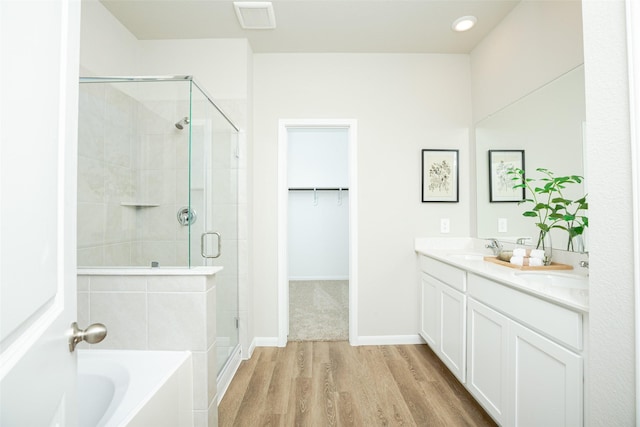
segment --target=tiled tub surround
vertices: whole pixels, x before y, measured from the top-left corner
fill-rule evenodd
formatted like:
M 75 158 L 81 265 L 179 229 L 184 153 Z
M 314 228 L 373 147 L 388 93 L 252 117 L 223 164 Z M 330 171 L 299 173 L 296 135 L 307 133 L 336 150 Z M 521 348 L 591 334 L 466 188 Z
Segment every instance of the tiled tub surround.
M 201 267 L 192 269 L 180 268 L 154 269 L 146 268 L 78 269 L 78 322 L 80 326 L 98 322 L 105 324 L 108 330 L 107 338 L 101 343 L 89 347 L 83 342 L 80 347 L 100 349 L 157 350 L 187 350 L 192 352 L 193 370 L 194 426 L 217 427 L 216 310 L 216 294 L 215 277 L 222 267 Z

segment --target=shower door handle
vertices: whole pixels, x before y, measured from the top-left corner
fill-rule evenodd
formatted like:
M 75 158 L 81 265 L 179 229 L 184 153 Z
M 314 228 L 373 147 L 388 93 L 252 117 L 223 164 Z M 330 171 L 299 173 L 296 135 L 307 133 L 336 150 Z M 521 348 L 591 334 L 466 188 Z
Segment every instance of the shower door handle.
M 221 236 L 219 232 L 204 232 L 201 236 L 201 254 L 203 258 L 210 259 L 216 258 L 220 257 L 221 253 Z M 218 244 L 217 245 L 217 254 L 213 255 L 207 255 L 205 251 L 205 239 L 207 235 L 216 235 L 217 237 Z

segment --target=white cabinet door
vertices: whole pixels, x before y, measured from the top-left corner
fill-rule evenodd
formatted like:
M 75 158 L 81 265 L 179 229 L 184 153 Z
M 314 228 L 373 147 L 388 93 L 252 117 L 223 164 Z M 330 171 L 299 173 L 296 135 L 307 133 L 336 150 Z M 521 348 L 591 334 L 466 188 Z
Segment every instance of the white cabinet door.
M 440 286 L 438 282 L 423 273 L 421 276 L 421 317 L 420 334 L 434 351 L 437 351 L 437 345 L 440 340 L 439 333 L 440 301 Z
M 511 393 L 513 413 L 509 425 L 520 426 L 581 426 L 583 422 L 583 368 L 582 357 L 558 345 L 536 333 L 512 321 L 510 327 L 510 346 L 511 360 L 509 377 L 514 388 Z
M 509 319 L 484 305 L 470 298 L 467 302 L 468 333 L 467 338 L 468 361 L 467 372 L 467 387 L 470 392 L 498 423 L 505 425 L 508 418 L 508 400 L 509 387 L 507 375 L 508 357 Z
M 466 366 L 465 362 L 466 358 L 465 351 L 466 340 L 465 336 L 466 320 L 465 295 L 462 293 L 423 273 L 421 281 L 421 317 L 420 334 L 432 349 L 459 380 L 464 383 L 465 379 Z
M 457 378 L 464 384 L 466 369 L 465 363 L 466 359 L 465 343 L 466 337 L 466 306 L 465 302 L 466 298 L 464 294 L 445 285 L 440 285 L 440 339 L 439 352 L 442 360 Z

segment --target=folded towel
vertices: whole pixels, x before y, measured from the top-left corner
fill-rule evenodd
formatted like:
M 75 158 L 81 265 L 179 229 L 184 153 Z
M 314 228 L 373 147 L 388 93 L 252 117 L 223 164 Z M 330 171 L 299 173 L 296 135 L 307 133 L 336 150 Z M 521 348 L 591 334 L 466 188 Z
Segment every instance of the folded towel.
M 542 266 L 544 265 L 544 261 L 542 260 L 544 259 L 531 257 L 530 259 L 529 257 L 529 266 Z
M 523 257 L 527 256 L 527 250 L 524 248 L 515 248 L 513 251 L 513 256 L 519 257 Z
M 545 259 L 545 255 L 544 250 L 538 249 L 532 249 L 530 255 L 533 258 L 538 258 L 543 260 Z
M 525 265 L 524 262 L 525 258 L 521 256 L 512 256 L 510 259 L 510 263 L 513 264 L 523 266 L 521 265 Z

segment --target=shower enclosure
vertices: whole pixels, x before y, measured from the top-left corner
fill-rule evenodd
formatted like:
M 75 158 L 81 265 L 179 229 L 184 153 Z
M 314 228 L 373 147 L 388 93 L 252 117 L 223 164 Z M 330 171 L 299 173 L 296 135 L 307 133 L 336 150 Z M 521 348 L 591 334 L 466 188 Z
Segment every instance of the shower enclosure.
M 238 306 L 238 129 L 191 76 L 165 77 L 88 77 L 80 79 L 78 157 L 78 267 L 107 268 L 128 267 L 173 267 L 224 266 L 223 270 L 216 275 L 217 365 L 219 374 L 239 343 L 237 326 Z

